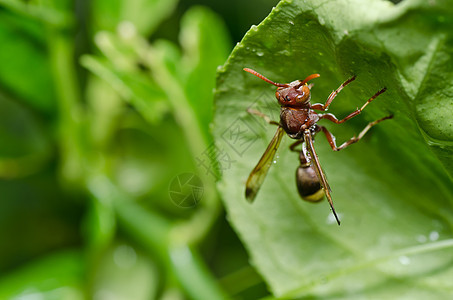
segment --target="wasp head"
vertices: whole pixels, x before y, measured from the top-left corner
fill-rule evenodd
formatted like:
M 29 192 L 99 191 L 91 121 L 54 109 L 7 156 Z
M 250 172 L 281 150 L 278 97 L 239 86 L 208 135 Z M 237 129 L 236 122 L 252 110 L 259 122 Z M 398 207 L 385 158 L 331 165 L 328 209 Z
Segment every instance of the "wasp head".
M 295 107 L 301 108 L 306 107 L 308 108 L 311 97 L 310 91 L 311 85 L 308 85 L 307 82 L 312 79 L 316 78 L 320 76 L 319 74 L 312 74 L 302 81 L 298 80 L 292 82 L 287 84 L 276 83 L 268 79 L 262 75 L 253 70 L 246 68 L 244 70 L 260 78 L 265 81 L 278 87 L 275 95 L 280 105 L 284 106 Z

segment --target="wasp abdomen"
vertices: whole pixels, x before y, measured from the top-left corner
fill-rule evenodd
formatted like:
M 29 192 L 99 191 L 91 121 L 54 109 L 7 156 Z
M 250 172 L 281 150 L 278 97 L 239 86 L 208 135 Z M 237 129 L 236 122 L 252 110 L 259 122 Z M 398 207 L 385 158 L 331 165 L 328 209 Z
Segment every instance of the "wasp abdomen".
M 296 171 L 296 180 L 298 191 L 303 200 L 311 202 L 318 202 L 322 200 L 324 196 L 324 191 L 314 168 L 310 165 L 311 166 L 299 166 Z

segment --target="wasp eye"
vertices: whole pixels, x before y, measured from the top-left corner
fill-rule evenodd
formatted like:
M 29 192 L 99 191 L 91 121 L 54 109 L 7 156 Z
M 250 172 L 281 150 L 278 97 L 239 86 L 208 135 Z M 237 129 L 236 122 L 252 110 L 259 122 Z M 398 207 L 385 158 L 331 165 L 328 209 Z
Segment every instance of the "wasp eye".
M 299 95 L 296 97 L 296 102 L 304 102 L 305 94 L 306 93 L 303 93 Z
M 285 101 L 290 102 L 288 101 L 292 101 L 291 100 L 287 94 L 285 97 Z

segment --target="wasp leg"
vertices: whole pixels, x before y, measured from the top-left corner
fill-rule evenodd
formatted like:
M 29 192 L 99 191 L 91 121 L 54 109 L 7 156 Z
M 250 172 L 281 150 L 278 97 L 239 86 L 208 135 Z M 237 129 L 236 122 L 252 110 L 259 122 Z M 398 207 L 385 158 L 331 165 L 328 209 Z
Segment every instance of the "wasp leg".
M 249 108 L 247 110 L 248 113 L 258 116 L 262 118 L 269 124 L 276 125 L 277 125 L 278 127 L 279 123 L 275 121 L 273 121 L 265 114 L 255 109 Z
M 369 123 L 357 136 L 354 136 L 347 141 L 345 142 L 341 145 L 337 147 L 336 144 L 335 137 L 326 127 L 317 125 L 321 128 L 321 130 L 325 135 L 333 151 L 338 151 L 345 148 L 350 145 L 359 141 L 371 128 L 372 127 L 381 122 L 385 120 L 393 118 L 393 114 Z
M 320 119 L 326 119 L 333 122 L 337 124 L 341 124 L 354 117 L 361 113 L 366 106 L 375 99 L 381 94 L 386 91 L 386 88 L 383 88 L 375 94 L 370 98 L 365 103 L 361 108 L 354 111 L 347 116 L 341 120 L 338 120 L 334 115 L 329 113 L 325 114 L 319 114 Z
M 317 110 L 326 111 L 335 97 L 336 97 L 343 88 L 356 79 L 356 77 L 354 76 L 344 82 L 334 91 L 330 94 L 325 104 L 321 104 L 319 103 L 311 105 L 311 108 Z
M 300 150 L 295 149 L 296 147 L 304 142 L 305 141 L 301 139 L 299 140 L 298 140 L 289 146 L 290 151 L 296 152 L 300 152 Z

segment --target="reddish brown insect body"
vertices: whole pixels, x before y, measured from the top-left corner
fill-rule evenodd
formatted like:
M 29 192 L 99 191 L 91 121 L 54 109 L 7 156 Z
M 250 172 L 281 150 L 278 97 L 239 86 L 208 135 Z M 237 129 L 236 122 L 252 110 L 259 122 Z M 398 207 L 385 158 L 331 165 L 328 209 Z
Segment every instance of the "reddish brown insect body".
M 246 68 L 244 70 L 259 77 L 265 81 L 278 87 L 276 93 L 276 98 L 281 106 L 280 117 L 280 122 L 271 121 L 267 116 L 258 111 L 249 109 L 250 113 L 263 117 L 268 123 L 278 125 L 277 131 L 260 160 L 249 176 L 246 185 L 246 197 L 251 203 L 255 198 L 269 169 L 285 131 L 289 137 L 298 140 L 290 146 L 291 150 L 299 153 L 300 164 L 296 171 L 296 182 L 299 193 L 302 199 L 312 202 L 318 202 L 326 195 L 336 221 L 341 224 L 334 208 L 329 186 L 314 148 L 313 139 L 318 132 L 323 131 L 332 149 L 338 151 L 360 140 L 371 127 L 384 120 L 392 118 L 392 114 L 370 123 L 357 135 L 353 137 L 338 147 L 335 142 L 335 137 L 323 126 L 316 123 L 320 120 L 325 119 L 340 124 L 359 114 L 369 103 L 387 89 L 383 88 L 370 98 L 361 108 L 354 111 L 340 121 L 331 113 L 319 114 L 313 110 L 318 110 L 323 112 L 327 110 L 332 101 L 345 86 L 355 80 L 355 76 L 346 81 L 336 90 L 331 93 L 325 104 L 310 104 L 311 96 L 310 92 L 312 85 L 306 84 L 309 80 L 319 77 L 319 74 L 312 74 L 302 81 L 297 80 L 287 84 L 275 83 L 253 70 Z M 301 150 L 296 150 L 296 146 L 303 144 Z

